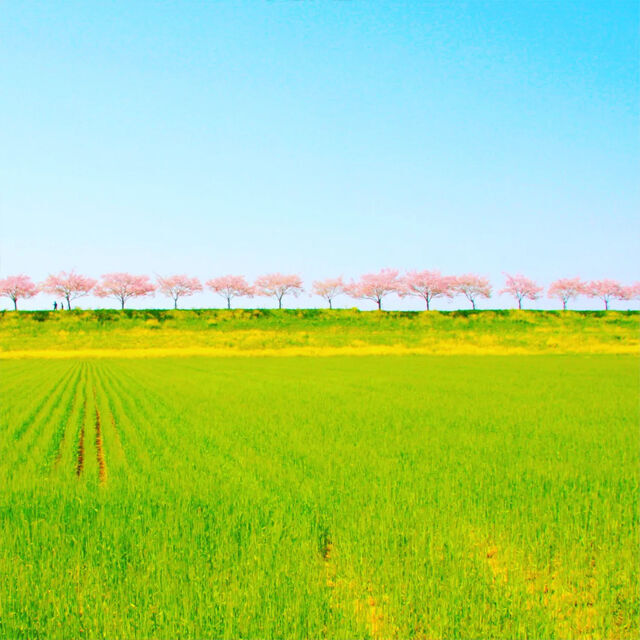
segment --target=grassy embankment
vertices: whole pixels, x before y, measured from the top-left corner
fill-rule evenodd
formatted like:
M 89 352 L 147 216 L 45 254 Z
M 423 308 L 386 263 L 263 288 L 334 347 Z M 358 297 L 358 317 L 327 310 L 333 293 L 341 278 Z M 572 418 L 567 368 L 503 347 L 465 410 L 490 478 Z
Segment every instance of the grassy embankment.
M 0 312 L 0 357 L 155 356 L 190 355 L 251 355 L 427 354 L 640 353 L 640 312 L 459 311 L 455 312 L 362 312 L 355 310 L 192 310 L 168 311 L 162 310 L 124 311 L 99 310 L 63 312 Z

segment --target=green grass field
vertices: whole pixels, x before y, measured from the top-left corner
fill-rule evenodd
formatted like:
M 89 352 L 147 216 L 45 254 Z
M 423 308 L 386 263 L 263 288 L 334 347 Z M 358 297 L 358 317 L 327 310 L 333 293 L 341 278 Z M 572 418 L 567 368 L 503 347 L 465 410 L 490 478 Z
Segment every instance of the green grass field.
M 639 534 L 638 359 L 631 355 L 441 356 L 412 355 L 315 358 L 14 359 L 0 361 L 1 422 L 0 427 L 0 638 L 634 638 L 638 636 Z

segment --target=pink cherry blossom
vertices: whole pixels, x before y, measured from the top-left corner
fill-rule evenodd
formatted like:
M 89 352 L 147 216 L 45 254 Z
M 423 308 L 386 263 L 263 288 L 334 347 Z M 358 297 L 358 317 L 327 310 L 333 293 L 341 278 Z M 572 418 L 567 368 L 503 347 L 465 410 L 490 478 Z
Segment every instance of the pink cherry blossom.
M 41 285 L 42 290 L 53 295 L 64 297 L 67 302 L 67 309 L 71 310 L 71 300 L 88 295 L 98 282 L 95 279 L 78 274 L 73 271 L 69 272 L 61 272 L 56 275 L 49 275 L 47 279 Z
M 490 298 L 492 289 L 488 279 L 474 274 L 465 274 L 455 278 L 455 283 L 453 288 L 454 292 L 464 295 L 471 303 L 474 310 L 476 309 L 476 302 L 477 298 Z
M 436 270 L 432 271 L 424 270 L 426 271 L 413 271 L 406 274 L 402 281 L 403 287 L 401 294 L 403 296 L 409 295 L 424 298 L 427 310 L 430 310 L 430 303 L 434 298 L 444 296 L 452 298 L 455 284 L 455 278 L 448 276 L 442 276 L 440 272 Z
M 522 309 L 522 303 L 523 299 L 535 300 L 539 298 L 544 289 L 532 280 L 520 274 L 513 276 L 509 274 L 505 274 L 506 278 L 506 282 L 505 287 L 498 293 L 502 294 L 506 293 L 512 296 L 517 300 L 519 309 Z
M 15 310 L 18 310 L 17 303 L 19 299 L 24 299 L 34 297 L 38 292 L 38 287 L 32 281 L 30 277 L 23 274 L 12 276 L 0 280 L 0 296 L 9 298 L 13 301 Z
M 282 309 L 282 300 L 285 295 L 291 294 L 297 297 L 303 290 L 303 284 L 301 279 L 298 275 L 292 274 L 288 275 L 279 273 L 274 273 L 261 276 L 257 278 L 254 284 L 255 291 L 259 295 L 269 297 L 275 297 L 278 302 L 278 308 Z
M 586 292 L 590 297 L 599 298 L 604 302 L 605 310 L 608 310 L 610 302 L 613 299 L 623 300 L 627 299 L 627 292 L 623 286 L 617 281 L 609 279 L 602 279 L 604 280 L 592 281 L 586 285 Z
M 330 278 L 323 280 L 313 282 L 313 292 L 317 295 L 327 300 L 330 309 L 332 309 L 332 301 L 337 296 L 344 293 L 345 286 L 342 277 Z
M 182 274 L 166 277 L 157 277 L 158 290 L 165 295 L 172 298 L 174 302 L 174 309 L 177 309 L 178 301 L 180 297 L 192 296 L 197 292 L 202 291 L 203 288 L 198 278 L 192 277 Z
M 569 300 L 574 299 L 579 296 L 586 293 L 586 284 L 580 278 L 576 277 L 577 278 L 570 278 L 558 279 L 551 284 L 548 290 L 548 297 L 552 298 L 556 298 L 562 301 L 563 305 L 563 310 L 566 310 Z
M 129 299 L 137 297 L 143 297 L 153 293 L 155 289 L 148 276 L 144 275 L 134 275 L 126 273 L 111 273 L 103 275 L 100 283 L 95 290 L 95 294 L 99 297 L 113 297 L 120 301 L 122 310 L 125 308 L 125 304 Z
M 215 278 L 206 282 L 207 287 L 227 300 L 227 308 L 231 310 L 231 301 L 234 297 L 251 296 L 254 294 L 254 289 L 247 282 L 243 276 L 229 275 Z
M 629 300 L 640 299 L 640 282 L 636 282 L 631 285 L 624 287 L 623 288 L 625 296 L 624 300 L 625 299 Z
M 382 309 L 382 302 L 383 298 L 392 293 L 400 293 L 402 290 L 402 283 L 399 278 L 399 271 L 392 269 L 383 269 L 379 272 L 362 275 L 360 281 L 351 283 L 345 287 L 345 292 L 349 295 L 355 298 L 366 299 L 376 302 L 379 311 Z

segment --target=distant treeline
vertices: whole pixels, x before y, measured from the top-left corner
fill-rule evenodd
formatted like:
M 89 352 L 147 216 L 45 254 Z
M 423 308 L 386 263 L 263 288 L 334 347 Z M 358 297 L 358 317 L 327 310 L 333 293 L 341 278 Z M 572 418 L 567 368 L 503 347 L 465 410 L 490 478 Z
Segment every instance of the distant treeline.
M 55 297 L 52 308 L 70 310 L 72 300 L 92 294 L 98 297 L 116 299 L 124 310 L 129 299 L 146 297 L 157 293 L 172 299 L 176 310 L 181 298 L 191 296 L 205 289 L 199 279 L 182 274 L 158 278 L 153 283 L 149 276 L 124 273 L 104 274 L 99 281 L 72 271 L 51 275 L 41 283 L 34 283 L 29 276 L 22 274 L 0 279 L 0 296 L 11 299 L 17 311 L 19 300 L 33 297 L 42 292 Z M 428 311 L 435 299 L 462 296 L 476 310 L 478 300 L 491 298 L 493 289 L 489 279 L 476 274 L 466 274 L 459 276 L 443 275 L 438 271 L 413 271 L 403 274 L 393 269 L 384 269 L 377 273 L 364 274 L 356 281 L 345 282 L 342 277 L 314 281 L 309 291 L 325 299 L 330 310 L 337 296 L 347 296 L 356 299 L 373 301 L 380 310 L 386 297 L 394 294 L 403 298 L 409 296 L 422 298 Z M 274 298 L 281 309 L 285 296 L 299 296 L 304 290 L 303 280 L 296 274 L 271 273 L 261 276 L 250 284 L 244 276 L 230 275 L 213 278 L 205 282 L 205 287 L 223 298 L 230 310 L 233 298 L 258 296 Z M 615 280 L 606 279 L 587 282 L 576 277 L 557 279 L 547 288 L 546 297 L 559 300 L 565 311 L 571 301 L 581 296 L 599 299 L 606 311 L 613 300 L 640 300 L 640 281 L 627 286 Z M 505 283 L 499 293 L 512 296 L 521 310 L 525 300 L 534 301 L 542 297 L 545 289 L 534 281 L 520 274 L 515 275 L 505 274 Z

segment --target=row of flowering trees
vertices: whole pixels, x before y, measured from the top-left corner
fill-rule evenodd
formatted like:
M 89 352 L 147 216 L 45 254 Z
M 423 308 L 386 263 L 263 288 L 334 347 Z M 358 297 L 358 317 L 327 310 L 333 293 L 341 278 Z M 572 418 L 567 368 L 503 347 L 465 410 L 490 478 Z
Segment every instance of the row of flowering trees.
M 154 284 L 148 276 L 125 273 L 112 273 L 103 275 L 100 281 L 71 271 L 49 276 L 43 283 L 36 284 L 26 275 L 11 276 L 0 280 L 0 296 L 11 298 L 17 311 L 19 300 L 32 297 L 41 292 L 65 299 L 69 310 L 73 300 L 91 293 L 99 297 L 117 299 L 123 310 L 130 299 L 152 295 L 157 291 L 173 300 L 176 310 L 180 299 L 204 290 L 198 278 L 179 275 L 157 278 Z M 345 282 L 341 277 L 314 281 L 311 292 L 325 299 L 331 309 L 336 297 L 342 295 L 375 302 L 380 310 L 385 298 L 392 294 L 422 298 L 428 311 L 436 298 L 452 298 L 458 295 L 463 295 L 476 310 L 477 300 L 491 298 L 492 287 L 488 279 L 475 274 L 456 276 L 443 275 L 438 271 L 412 271 L 402 275 L 397 270 L 384 269 L 379 272 L 362 275 L 358 281 Z M 204 286 L 225 299 L 229 310 L 234 297 L 266 296 L 275 298 L 280 309 L 286 295 L 298 296 L 303 290 L 303 283 L 299 275 L 273 273 L 258 277 L 252 285 L 242 276 L 227 275 L 208 280 Z M 585 282 L 578 278 L 555 280 L 547 290 L 548 297 L 560 300 L 566 310 L 570 301 L 582 295 L 600 299 L 607 310 L 612 300 L 640 299 L 640 283 L 626 286 L 609 279 Z M 538 300 L 545 290 L 532 280 L 522 275 L 505 274 L 505 286 L 498 293 L 513 296 L 521 310 L 524 300 Z

